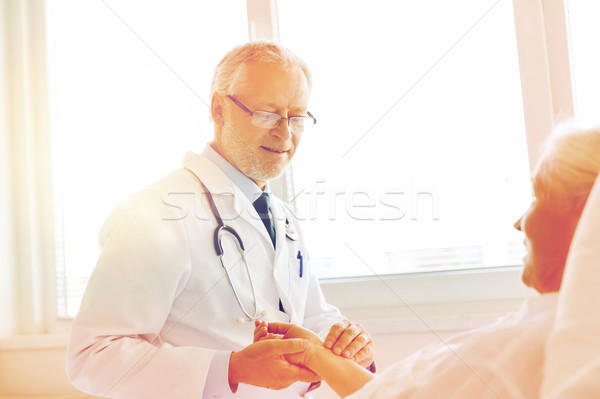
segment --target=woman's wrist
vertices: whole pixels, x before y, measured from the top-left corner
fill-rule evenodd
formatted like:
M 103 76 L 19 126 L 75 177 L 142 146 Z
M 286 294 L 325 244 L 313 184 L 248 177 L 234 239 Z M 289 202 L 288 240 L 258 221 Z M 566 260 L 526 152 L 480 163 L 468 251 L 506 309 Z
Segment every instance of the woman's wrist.
M 369 372 L 352 360 L 345 358 L 334 353 L 322 344 L 311 343 L 305 352 L 304 365 L 318 375 L 341 396 L 346 396 L 361 388 L 361 387 L 375 376 Z
M 305 360 L 305 367 L 306 367 L 316 372 L 314 368 L 318 368 L 323 362 L 324 358 L 328 355 L 334 354 L 330 350 L 325 347 L 323 343 L 315 344 L 317 343 L 311 343 L 306 351 Z

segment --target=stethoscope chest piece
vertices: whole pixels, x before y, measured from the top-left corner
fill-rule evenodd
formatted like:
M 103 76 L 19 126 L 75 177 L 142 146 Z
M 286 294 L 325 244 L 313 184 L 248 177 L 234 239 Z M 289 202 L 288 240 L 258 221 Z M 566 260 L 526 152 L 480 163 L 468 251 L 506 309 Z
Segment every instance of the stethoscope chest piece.
M 267 311 L 263 309 L 258 315 L 259 316 L 251 318 L 245 317 L 239 317 L 235 320 L 237 324 L 243 324 L 247 322 L 245 321 L 257 320 L 261 318 L 263 318 L 267 315 Z
M 293 241 L 297 241 L 299 239 L 299 235 L 298 234 L 293 228 L 290 224 L 289 220 L 286 217 L 286 222 L 285 231 L 286 235 L 289 239 Z

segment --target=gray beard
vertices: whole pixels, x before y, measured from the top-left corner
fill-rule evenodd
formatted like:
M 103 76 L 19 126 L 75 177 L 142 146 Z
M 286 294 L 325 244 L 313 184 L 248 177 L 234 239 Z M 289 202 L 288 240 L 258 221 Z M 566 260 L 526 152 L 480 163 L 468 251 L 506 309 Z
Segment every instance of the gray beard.
M 248 177 L 256 181 L 266 182 L 279 176 L 285 171 L 286 166 L 276 165 L 264 165 L 254 150 L 235 133 L 226 127 L 222 139 L 223 147 L 222 151 L 234 162 L 234 166 Z

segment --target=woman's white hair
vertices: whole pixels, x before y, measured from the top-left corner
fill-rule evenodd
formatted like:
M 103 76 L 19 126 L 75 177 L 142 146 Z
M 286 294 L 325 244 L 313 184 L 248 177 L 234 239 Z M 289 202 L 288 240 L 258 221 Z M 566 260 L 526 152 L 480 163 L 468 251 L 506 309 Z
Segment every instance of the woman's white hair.
M 311 75 L 307 65 L 302 59 L 297 56 L 290 50 L 276 42 L 261 40 L 246 43 L 235 48 L 228 52 L 220 62 L 215 69 L 210 90 L 210 100 L 215 93 L 234 95 L 238 88 L 239 81 L 248 64 L 255 62 L 267 63 L 274 64 L 282 68 L 286 69 L 297 66 L 302 70 L 306 78 L 308 85 L 310 91 L 311 87 Z
M 549 140 L 546 145 L 545 151 L 537 167 L 536 176 L 548 191 L 570 202 L 574 202 L 578 200 L 585 200 L 590 192 L 600 170 L 600 126 L 589 128 L 576 127 L 571 123 L 558 128 L 555 133 Z

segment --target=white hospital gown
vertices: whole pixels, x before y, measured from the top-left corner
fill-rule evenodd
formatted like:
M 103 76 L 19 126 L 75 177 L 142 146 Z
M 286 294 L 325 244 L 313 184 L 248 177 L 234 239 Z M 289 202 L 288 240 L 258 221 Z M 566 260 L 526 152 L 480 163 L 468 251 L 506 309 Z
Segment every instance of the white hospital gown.
M 377 378 L 366 384 L 362 389 L 350 396 L 354 399 L 364 398 L 425 399 L 439 398 L 450 399 L 499 399 L 538 398 L 543 375 L 545 344 L 553 324 L 558 294 L 546 294 L 526 300 L 518 312 L 504 317 L 493 324 L 452 337 L 444 343 L 439 343 L 428 346 L 388 368 Z
M 581 399 L 600 398 L 600 311 L 600 272 L 600 205 L 600 177 L 596 177 L 596 182 L 589 196 L 573 239 L 568 256 L 557 308 L 557 315 L 554 329 L 548 340 L 545 376 L 540 396 L 545 399 Z

